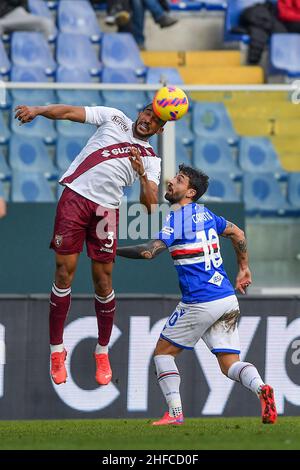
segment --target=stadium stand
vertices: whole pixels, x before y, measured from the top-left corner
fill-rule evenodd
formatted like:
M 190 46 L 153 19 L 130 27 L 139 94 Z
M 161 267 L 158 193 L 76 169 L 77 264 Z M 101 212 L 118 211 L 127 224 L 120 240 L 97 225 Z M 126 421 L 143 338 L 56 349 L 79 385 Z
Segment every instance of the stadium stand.
M 283 169 L 272 143 L 267 137 L 241 137 L 239 144 L 239 162 L 240 166 L 243 171 L 256 173 L 273 172 L 277 179 L 286 179 L 287 174 Z
M 26 173 L 31 172 L 38 172 L 43 174 L 48 179 L 57 179 L 58 175 L 58 171 L 54 166 L 49 156 L 45 144 L 41 138 L 26 137 L 17 135 L 13 135 L 10 140 L 9 147 L 9 164 L 13 171 L 18 171 Z
M 151 84 L 160 84 L 171 83 L 175 85 L 182 85 L 184 82 L 180 74 L 176 68 L 168 67 L 149 67 L 147 73 L 146 83 Z
M 13 175 L 11 193 L 11 198 L 12 202 L 54 202 L 55 200 L 54 195 L 49 183 L 42 173 L 32 173 L 34 172 L 27 173 L 15 171 Z
M 130 33 L 107 33 L 103 35 L 101 47 L 101 60 L 104 66 L 118 69 L 122 68 L 133 69 L 139 77 L 145 74 L 145 66 L 140 57 L 140 53 L 137 45 Z
M 0 180 L 9 180 L 11 177 L 11 170 L 8 165 L 4 156 L 1 150 L 0 151 Z
M 60 103 L 75 105 L 81 105 L 92 106 L 99 105 L 101 100 L 99 92 L 94 90 L 58 90 L 57 93 L 58 99 Z M 56 81 L 60 83 L 92 83 L 92 78 L 90 74 L 87 69 L 83 68 L 75 67 L 71 68 L 67 67 L 59 66 L 56 73 Z
M 77 136 L 75 137 L 85 138 L 87 141 L 95 131 L 96 127 L 92 125 L 88 124 L 83 125 L 80 123 L 63 120 L 59 120 L 56 124 L 56 128 L 59 136 L 59 135 L 69 137 Z
M 101 30 L 95 13 L 90 3 L 84 0 L 76 0 L 76 8 L 73 0 L 60 0 L 58 8 L 58 24 L 60 32 L 64 33 L 81 34 L 86 35 L 90 38 L 92 42 L 99 42 L 101 38 Z
M 55 103 L 56 99 L 55 94 L 53 90 L 37 90 L 29 89 L 24 90 L 21 89 L 17 90 L 11 90 L 12 99 L 21 103 L 41 102 L 45 104 Z M 11 72 L 11 81 L 16 82 L 48 82 L 48 78 L 45 71 L 42 67 L 31 67 L 25 66 L 13 65 Z
M 117 101 L 123 102 L 127 102 L 136 103 L 137 109 L 141 109 L 146 102 L 147 98 L 145 93 L 141 91 L 131 91 L 129 94 L 127 91 L 117 90 L 111 90 L 107 91 L 103 90 L 102 92 L 102 96 L 108 106 L 111 101 L 115 107 Z M 139 80 L 136 74 L 134 69 L 121 68 L 119 69 L 108 67 L 104 67 L 102 74 L 102 83 L 139 83 Z
M 0 76 L 7 76 L 9 72 L 11 67 L 10 62 L 8 58 L 7 53 L 4 46 L 2 41 L 0 37 Z
M 11 116 L 11 129 L 13 133 L 21 136 L 28 137 L 35 137 L 43 139 L 46 144 L 53 144 L 56 139 L 56 132 L 54 122 L 43 117 L 38 117 L 31 122 L 24 125 L 20 125 L 19 121 L 14 118 L 14 114 L 12 111 Z M 19 102 L 13 102 L 12 109 L 15 109 Z
M 272 72 L 280 73 L 284 73 L 287 77 L 291 78 L 300 77 L 300 57 L 299 53 L 300 49 L 300 34 L 294 34 L 288 33 L 286 34 L 273 34 L 271 38 L 270 53 L 270 59 L 272 68 Z
M 182 142 L 181 140 L 177 138 L 176 141 L 176 169 L 178 169 L 178 165 L 182 163 L 189 166 L 191 165 L 191 158 L 189 154 L 188 149 Z
M 209 182 L 209 187 L 204 199 L 205 200 L 220 200 L 226 202 L 240 202 L 240 198 L 238 194 L 234 183 L 227 172 L 223 171 L 223 172 L 217 171 L 219 172 L 213 172 L 209 174 L 210 179 Z
M 3 112 L 0 111 L 0 144 L 6 144 L 8 141 L 10 136 L 10 132 L 4 119 Z
M 61 134 L 58 138 L 56 148 L 56 162 L 59 169 L 63 173 L 70 165 L 70 164 L 81 151 L 86 143 L 86 138 L 73 136 L 71 137 L 67 137 Z
M 295 209 L 288 203 L 281 190 L 280 185 L 273 174 L 269 172 L 258 174 L 245 172 L 243 178 L 244 182 L 243 187 L 243 199 L 246 206 L 246 210 L 248 215 L 280 216 L 296 215 Z
M 233 1 L 229 1 L 227 7 L 225 15 L 225 20 L 224 37 L 225 41 L 240 41 L 246 44 L 250 43 L 249 42 L 249 34 L 241 34 L 231 31 L 235 28 L 239 26 L 239 20 L 241 12 L 246 8 L 256 3 L 262 3 L 264 0 L 235 0 Z
M 300 172 L 296 172 L 294 173 L 290 173 L 288 177 L 288 200 L 292 206 L 300 211 Z
M 192 120 L 192 126 L 195 134 L 201 137 L 214 137 L 212 138 L 223 137 L 230 144 L 234 144 L 238 141 L 238 137 L 233 127 L 225 106 L 221 103 L 198 102 L 193 105 Z
M 52 19 L 52 16 L 50 11 L 45 1 L 43 0 L 28 0 L 28 5 L 29 11 L 33 14 L 40 16 L 43 16 L 47 18 Z M 52 33 L 48 38 L 49 42 L 51 42 L 55 41 L 57 34 L 57 29 L 55 25 L 54 24 Z
M 194 135 L 190 128 L 189 117 L 190 116 L 186 116 L 181 119 L 180 120 L 175 122 L 176 133 L 176 137 L 179 141 L 180 139 L 184 145 L 188 145 L 192 144 L 194 139 Z
M 86 68 L 92 76 L 98 76 L 101 71 L 101 65 L 96 55 L 96 53 L 88 37 L 82 34 L 66 33 L 59 33 L 57 41 L 57 45 L 56 56 L 58 64 L 67 68 L 74 68 L 74 64 L 82 68 Z
M 53 75 L 56 68 L 56 64 L 53 58 L 51 50 L 45 38 L 42 33 L 34 32 L 15 32 L 12 34 L 11 47 L 11 59 L 13 64 L 15 65 L 31 67 L 42 67 L 47 75 Z
M 224 137 L 212 138 L 199 137 L 194 141 L 193 154 L 193 163 L 198 167 L 202 169 L 209 174 L 213 172 L 224 171 L 226 170 L 228 174 L 231 178 L 237 179 L 242 176 L 242 172 L 238 167 L 231 154 L 231 148 Z
M 204 3 L 205 8 L 208 10 L 213 10 L 211 11 L 220 10 L 226 10 L 227 7 L 229 2 L 226 0 L 205 0 Z

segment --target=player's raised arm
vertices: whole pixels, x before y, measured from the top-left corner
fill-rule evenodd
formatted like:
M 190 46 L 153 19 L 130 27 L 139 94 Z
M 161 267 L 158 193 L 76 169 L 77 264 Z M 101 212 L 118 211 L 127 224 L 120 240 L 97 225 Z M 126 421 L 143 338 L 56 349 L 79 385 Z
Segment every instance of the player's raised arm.
M 57 105 L 39 106 L 32 106 L 20 105 L 15 108 L 15 119 L 17 119 L 23 124 L 28 123 L 34 120 L 38 116 L 42 116 L 54 120 L 68 120 L 76 122 L 84 123 L 86 120 L 86 112 L 84 107 L 58 104 Z
M 149 214 L 153 213 L 157 207 L 158 199 L 158 186 L 154 181 L 148 180 L 144 167 L 140 152 L 137 148 L 133 147 L 131 149 L 131 156 L 129 157 L 133 168 L 139 175 L 140 179 L 140 202 L 146 207 Z
M 235 288 L 243 294 L 245 294 L 245 289 L 252 283 L 252 279 L 251 272 L 249 268 L 249 263 L 247 247 L 247 243 L 244 231 L 231 222 L 227 221 L 225 230 L 221 235 L 230 239 L 236 252 L 239 269 L 237 276 Z
M 167 249 L 166 245 L 163 241 L 159 240 L 150 240 L 148 243 L 139 245 L 132 246 L 122 247 L 117 248 L 117 255 L 128 258 L 137 259 L 152 259 Z

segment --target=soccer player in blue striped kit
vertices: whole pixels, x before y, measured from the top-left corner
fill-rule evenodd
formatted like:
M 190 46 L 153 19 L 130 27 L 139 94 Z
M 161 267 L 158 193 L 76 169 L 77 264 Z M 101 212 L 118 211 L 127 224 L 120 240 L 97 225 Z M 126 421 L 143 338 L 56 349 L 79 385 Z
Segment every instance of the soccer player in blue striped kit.
M 240 361 L 240 347 L 237 323 L 239 315 L 239 305 L 233 288 L 224 269 L 220 250 L 219 235 L 230 239 L 235 250 L 239 269 L 237 275 L 235 289 L 243 294 L 252 281 L 248 260 L 247 246 L 244 232 L 234 224 L 215 214 L 205 207 L 195 202 L 207 191 L 209 177 L 197 169 L 180 164 L 178 174 L 168 182 L 165 198 L 173 205 L 162 229 L 155 240 L 151 240 L 147 244 L 117 248 L 117 254 L 126 258 L 152 259 L 165 250 L 169 250 L 178 274 L 182 298 L 175 310 L 170 316 L 165 325 L 155 348 L 154 359 L 159 384 L 169 409 L 160 420 L 154 422 L 153 425 L 180 425 L 184 423 L 180 391 L 180 375 L 175 362 L 176 356 L 184 349 L 192 349 L 201 338 L 217 358 L 221 371 L 229 378 L 240 383 L 257 395 L 261 403 L 262 423 L 274 424 L 277 417 L 273 388 L 264 383 L 254 364 Z

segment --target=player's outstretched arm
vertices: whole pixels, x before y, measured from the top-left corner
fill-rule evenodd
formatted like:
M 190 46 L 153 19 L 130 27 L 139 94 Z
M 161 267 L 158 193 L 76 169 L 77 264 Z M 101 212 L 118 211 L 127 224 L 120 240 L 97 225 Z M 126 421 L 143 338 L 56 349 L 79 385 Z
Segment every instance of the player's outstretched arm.
M 252 279 L 251 272 L 249 267 L 249 263 L 247 247 L 247 243 L 244 231 L 231 222 L 227 221 L 226 227 L 224 231 L 221 235 L 230 239 L 233 245 L 237 258 L 239 269 L 236 280 L 235 289 L 245 295 L 245 289 L 252 283 Z
M 49 119 L 58 120 L 68 120 L 76 122 L 84 123 L 86 119 L 86 113 L 84 107 L 59 104 L 58 105 L 40 106 L 32 106 L 20 105 L 15 108 L 15 119 L 19 120 L 21 124 L 29 123 L 34 120 L 37 116 L 41 116 L 45 117 Z
M 147 243 L 139 245 L 132 246 L 122 247 L 117 248 L 117 255 L 128 258 L 137 259 L 152 259 L 167 249 L 167 247 L 163 241 L 159 240 L 152 240 Z

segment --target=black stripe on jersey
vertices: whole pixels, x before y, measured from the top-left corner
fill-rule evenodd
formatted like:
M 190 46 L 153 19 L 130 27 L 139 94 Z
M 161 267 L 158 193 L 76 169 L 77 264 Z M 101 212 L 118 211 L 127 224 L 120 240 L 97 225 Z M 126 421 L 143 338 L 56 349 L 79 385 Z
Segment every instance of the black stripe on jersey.
M 198 257 L 202 257 L 204 256 L 204 252 L 202 251 L 203 252 L 193 253 L 187 253 L 179 255 L 172 256 L 172 259 L 175 260 L 190 258 Z M 217 249 L 214 249 L 213 252 L 216 253 L 220 250 Z

